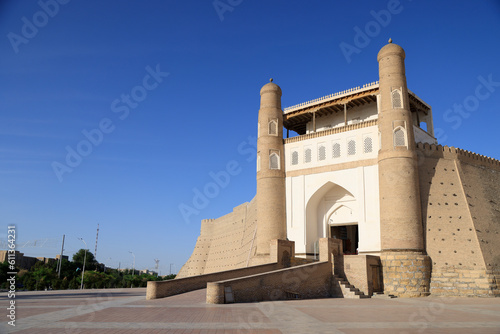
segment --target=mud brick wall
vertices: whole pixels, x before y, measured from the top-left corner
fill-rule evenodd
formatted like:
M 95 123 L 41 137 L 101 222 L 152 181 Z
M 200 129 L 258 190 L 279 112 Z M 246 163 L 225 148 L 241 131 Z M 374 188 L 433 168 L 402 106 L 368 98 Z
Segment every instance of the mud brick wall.
M 372 266 L 378 267 L 382 270 L 380 267 L 380 260 L 378 256 L 362 255 L 344 255 L 344 269 L 345 277 L 351 285 L 353 285 L 365 294 L 371 296 L 373 293 L 373 287 Z
M 257 225 L 256 207 L 255 198 L 249 203 L 245 203 L 233 209 L 233 212 L 217 219 L 210 219 L 202 220 L 200 235 L 197 240 L 195 247 L 191 256 L 178 273 L 177 277 L 180 278 L 211 273 L 241 268 L 251 265 L 266 263 L 269 260 L 257 262 L 251 260 L 256 246 L 255 233 Z
M 500 295 L 497 282 L 500 282 L 500 248 L 498 244 L 500 236 L 500 161 L 458 149 L 447 147 L 418 144 L 420 186 L 426 249 L 432 261 L 431 293 L 438 295 L 466 295 L 485 296 Z

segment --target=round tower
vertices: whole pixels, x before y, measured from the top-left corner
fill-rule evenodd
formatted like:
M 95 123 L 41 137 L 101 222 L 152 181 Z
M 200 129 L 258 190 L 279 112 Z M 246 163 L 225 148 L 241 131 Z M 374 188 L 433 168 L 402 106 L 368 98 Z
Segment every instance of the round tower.
M 271 78 L 270 82 L 263 86 L 260 92 L 261 98 L 258 120 L 257 161 L 257 193 L 256 197 L 257 205 L 257 255 L 270 254 L 270 241 L 274 239 L 286 239 L 285 200 L 285 176 L 283 132 L 283 116 L 281 108 L 281 100 L 282 92 L 279 86 L 273 83 Z
M 409 103 L 409 98 L 405 73 L 405 51 L 390 40 L 379 52 L 377 59 L 379 63 L 379 100 L 378 123 L 381 147 L 378 156 L 380 205 L 381 246 L 382 250 L 381 258 L 384 280 L 384 288 L 387 293 L 402 296 L 420 296 L 429 294 L 430 272 L 430 259 L 425 253 L 422 222 L 417 160 L 412 118 Z

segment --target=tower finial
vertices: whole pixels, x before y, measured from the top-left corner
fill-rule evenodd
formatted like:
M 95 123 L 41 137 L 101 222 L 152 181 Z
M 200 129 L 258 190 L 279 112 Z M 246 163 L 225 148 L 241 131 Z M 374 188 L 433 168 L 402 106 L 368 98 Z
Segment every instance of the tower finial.
M 273 78 L 270 78 L 270 82 L 273 82 Z
M 392 43 L 392 38 L 389 38 L 388 43 Z

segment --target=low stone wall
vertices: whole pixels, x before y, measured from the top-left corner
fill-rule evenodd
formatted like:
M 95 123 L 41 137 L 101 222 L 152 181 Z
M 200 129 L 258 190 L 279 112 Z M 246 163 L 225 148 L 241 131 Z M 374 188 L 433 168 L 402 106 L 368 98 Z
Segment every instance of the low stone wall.
M 243 276 L 253 275 L 274 270 L 281 268 L 281 264 L 277 263 L 272 263 L 261 265 L 225 271 L 209 274 L 194 276 L 165 281 L 149 281 L 147 284 L 146 299 L 154 299 L 166 297 L 182 293 L 205 288 L 208 282 L 212 282 L 230 279 Z
M 374 266 L 377 270 L 381 270 L 380 260 L 378 256 L 364 255 L 344 255 L 344 270 L 345 276 L 351 285 L 353 285 L 366 295 L 371 296 L 373 295 L 373 283 L 375 279 L 380 285 L 379 277 L 372 277 L 373 273 L 372 269 Z
M 435 268 L 432 273 L 430 289 L 432 295 L 453 296 L 500 297 L 499 281 L 500 277 L 500 273 L 489 270 L 479 270 L 472 268 L 441 268 L 437 269 Z
M 329 297 L 332 274 L 332 263 L 323 261 L 273 271 L 260 274 L 222 281 L 207 283 L 207 303 L 220 304 L 231 302 L 250 302 L 292 299 L 317 298 Z

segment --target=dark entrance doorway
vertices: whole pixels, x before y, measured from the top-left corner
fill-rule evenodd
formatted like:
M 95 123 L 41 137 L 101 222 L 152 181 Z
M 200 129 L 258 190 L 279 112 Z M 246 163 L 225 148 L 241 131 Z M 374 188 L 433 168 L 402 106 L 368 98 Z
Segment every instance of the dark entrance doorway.
M 346 225 L 342 226 L 330 226 L 330 237 L 336 239 L 341 239 L 343 243 L 343 250 L 344 254 L 357 254 L 359 236 L 358 238 L 358 225 Z

